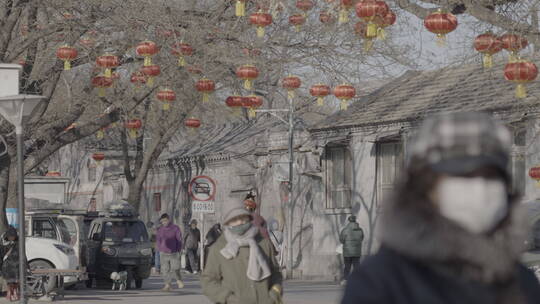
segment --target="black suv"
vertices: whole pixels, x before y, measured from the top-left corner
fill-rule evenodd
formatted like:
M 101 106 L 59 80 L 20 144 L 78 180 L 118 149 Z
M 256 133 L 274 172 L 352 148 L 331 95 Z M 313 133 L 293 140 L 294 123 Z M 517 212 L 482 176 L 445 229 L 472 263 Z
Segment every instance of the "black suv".
M 89 278 L 87 282 L 87 287 L 92 287 L 95 279 L 97 285 L 111 283 L 110 277 L 112 272 L 128 271 L 127 287 L 131 289 L 131 282 L 135 281 L 135 288 L 141 288 L 144 279 L 147 279 L 150 275 L 152 264 L 152 247 L 145 224 L 140 220 L 135 217 L 123 214 L 111 214 L 94 219 L 90 224 L 89 233 L 87 263 Z

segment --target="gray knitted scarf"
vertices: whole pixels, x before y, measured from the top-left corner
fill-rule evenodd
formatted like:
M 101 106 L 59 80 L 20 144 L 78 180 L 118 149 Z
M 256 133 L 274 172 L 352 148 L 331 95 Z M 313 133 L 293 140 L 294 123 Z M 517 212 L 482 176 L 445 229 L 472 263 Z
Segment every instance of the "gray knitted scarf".
M 260 249 L 255 239 L 255 237 L 259 231 L 258 227 L 253 226 L 245 233 L 239 236 L 232 233 L 227 229 L 223 229 L 225 238 L 228 244 L 219 252 L 228 260 L 232 259 L 238 255 L 240 247 L 244 247 L 249 246 L 249 258 L 247 272 L 247 277 L 254 281 L 260 281 L 270 276 L 271 272 L 267 262 Z

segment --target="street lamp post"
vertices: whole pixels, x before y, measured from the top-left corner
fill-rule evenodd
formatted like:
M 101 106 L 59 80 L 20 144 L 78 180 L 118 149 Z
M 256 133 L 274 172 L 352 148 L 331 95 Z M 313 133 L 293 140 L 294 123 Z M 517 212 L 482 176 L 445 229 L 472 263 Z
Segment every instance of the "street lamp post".
M 26 282 L 26 273 L 25 226 L 24 187 L 24 156 L 23 129 L 24 119 L 30 115 L 35 107 L 43 98 L 43 96 L 33 95 L 18 95 L 19 89 L 20 72 L 22 68 L 20 65 L 4 64 L 0 64 L 0 80 L 3 80 L 6 85 L 0 86 L 0 115 L 7 121 L 15 126 L 17 150 L 17 188 L 18 198 L 17 202 L 18 216 L 17 221 L 19 228 L 19 241 L 18 245 L 19 253 L 19 273 L 20 295 L 20 302 L 25 304 L 27 300 L 25 292 Z
M 289 170 L 288 192 L 289 191 L 287 206 L 288 206 L 287 237 L 287 262 L 286 266 L 287 272 L 287 278 L 292 278 L 293 272 L 292 270 L 293 266 L 293 224 L 294 208 L 293 204 L 294 200 L 293 195 L 294 161 L 294 104 L 292 98 L 288 98 L 289 104 L 289 109 L 282 109 L 256 110 L 256 112 L 268 113 L 274 116 L 284 123 L 288 125 L 288 138 Z M 288 112 L 288 121 L 275 114 L 278 112 Z

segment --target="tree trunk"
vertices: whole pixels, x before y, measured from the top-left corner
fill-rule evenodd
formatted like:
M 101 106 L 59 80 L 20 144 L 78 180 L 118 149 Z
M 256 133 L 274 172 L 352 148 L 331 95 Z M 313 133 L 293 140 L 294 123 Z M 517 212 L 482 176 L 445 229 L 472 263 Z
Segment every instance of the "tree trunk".
M 142 189 L 143 183 L 135 181 L 128 183 L 129 187 L 129 191 L 127 200 L 133 207 L 136 211 L 138 213 L 140 212 L 140 208 L 142 195 Z

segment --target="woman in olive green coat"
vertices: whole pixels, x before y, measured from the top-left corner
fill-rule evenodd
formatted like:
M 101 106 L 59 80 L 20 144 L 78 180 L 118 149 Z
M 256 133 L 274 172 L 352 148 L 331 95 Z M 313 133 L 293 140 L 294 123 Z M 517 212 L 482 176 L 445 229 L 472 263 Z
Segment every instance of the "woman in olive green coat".
M 262 237 L 257 227 L 252 226 L 250 215 L 241 202 L 224 205 L 224 226 L 223 233 L 210 249 L 207 263 L 201 276 L 201 281 L 203 292 L 212 302 L 222 304 L 281 304 L 282 289 L 281 285 L 282 279 L 280 271 L 273 254 L 273 247 L 269 240 Z

